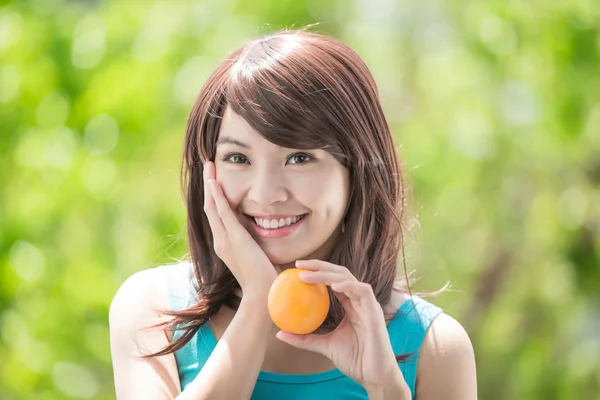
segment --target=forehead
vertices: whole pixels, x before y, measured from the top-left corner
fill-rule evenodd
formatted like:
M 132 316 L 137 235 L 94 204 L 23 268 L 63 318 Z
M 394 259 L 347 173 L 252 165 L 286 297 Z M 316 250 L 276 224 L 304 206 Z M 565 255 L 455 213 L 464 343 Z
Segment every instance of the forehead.
M 263 137 L 256 131 L 239 115 L 232 111 L 230 107 L 227 107 L 222 117 L 219 132 L 219 137 L 223 136 L 236 137 L 258 136 L 259 138 Z
M 227 107 L 223 115 L 218 135 L 217 145 L 232 144 L 242 145 L 242 147 L 264 146 L 268 146 L 274 149 L 282 149 L 284 148 L 268 141 L 239 115 L 234 112 L 230 107 Z

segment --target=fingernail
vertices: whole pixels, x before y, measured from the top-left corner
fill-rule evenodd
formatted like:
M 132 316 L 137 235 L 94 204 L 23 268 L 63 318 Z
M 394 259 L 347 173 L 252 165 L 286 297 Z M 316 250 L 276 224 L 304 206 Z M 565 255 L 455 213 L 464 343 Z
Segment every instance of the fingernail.
M 299 274 L 299 278 L 302 280 L 304 280 L 308 278 L 310 273 L 311 272 L 302 272 Z

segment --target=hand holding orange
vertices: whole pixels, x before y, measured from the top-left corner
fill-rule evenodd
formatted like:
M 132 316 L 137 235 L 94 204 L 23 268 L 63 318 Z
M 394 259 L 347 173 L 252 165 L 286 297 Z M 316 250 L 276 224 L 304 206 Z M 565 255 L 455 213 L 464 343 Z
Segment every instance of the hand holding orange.
M 325 285 L 329 286 L 333 295 L 337 298 L 344 309 L 343 319 L 335 329 L 325 334 L 295 334 L 282 328 L 276 335 L 278 339 L 299 349 L 315 352 L 328 358 L 345 375 L 366 388 L 381 388 L 386 380 L 398 374 L 404 379 L 396 361 L 382 307 L 376 297 L 371 284 L 359 281 L 347 267 L 316 259 L 309 260 L 297 260 L 294 269 L 285 271 L 276 280 L 281 279 L 280 285 L 273 284 L 271 290 L 275 299 L 293 299 L 295 290 L 309 298 L 313 298 L 302 290 L 306 283 L 310 289 Z M 277 315 L 283 318 L 283 322 L 293 322 L 285 318 L 289 314 L 282 313 Z M 270 299 L 269 306 L 279 304 Z
M 324 321 L 329 311 L 330 303 L 328 291 L 325 284 L 311 284 L 300 280 L 299 273 L 308 271 L 296 268 L 292 268 L 282 271 L 273 282 L 268 295 L 268 310 L 271 317 L 276 326 L 285 331 L 296 334 L 307 334 L 316 330 Z

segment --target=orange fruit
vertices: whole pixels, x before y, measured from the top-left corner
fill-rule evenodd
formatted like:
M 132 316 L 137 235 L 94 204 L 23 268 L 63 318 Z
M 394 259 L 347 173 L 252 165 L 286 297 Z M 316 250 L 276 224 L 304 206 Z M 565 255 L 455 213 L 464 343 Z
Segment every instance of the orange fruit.
M 330 301 L 326 285 L 322 284 L 309 284 L 299 279 L 299 273 L 307 271 L 296 268 L 291 268 L 281 272 L 273 282 L 268 295 L 268 312 L 276 326 L 285 331 L 297 334 L 306 334 L 315 331 L 324 321 L 329 311 Z

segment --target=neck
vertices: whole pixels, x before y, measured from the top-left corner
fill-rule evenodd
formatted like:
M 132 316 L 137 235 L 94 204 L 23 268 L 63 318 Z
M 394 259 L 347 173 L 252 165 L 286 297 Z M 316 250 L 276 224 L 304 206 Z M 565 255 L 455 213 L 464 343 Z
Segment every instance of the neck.
M 288 269 L 295 268 L 295 262 L 291 262 L 293 263 L 282 264 L 274 265 L 275 270 L 279 273 L 283 272 L 283 271 Z

